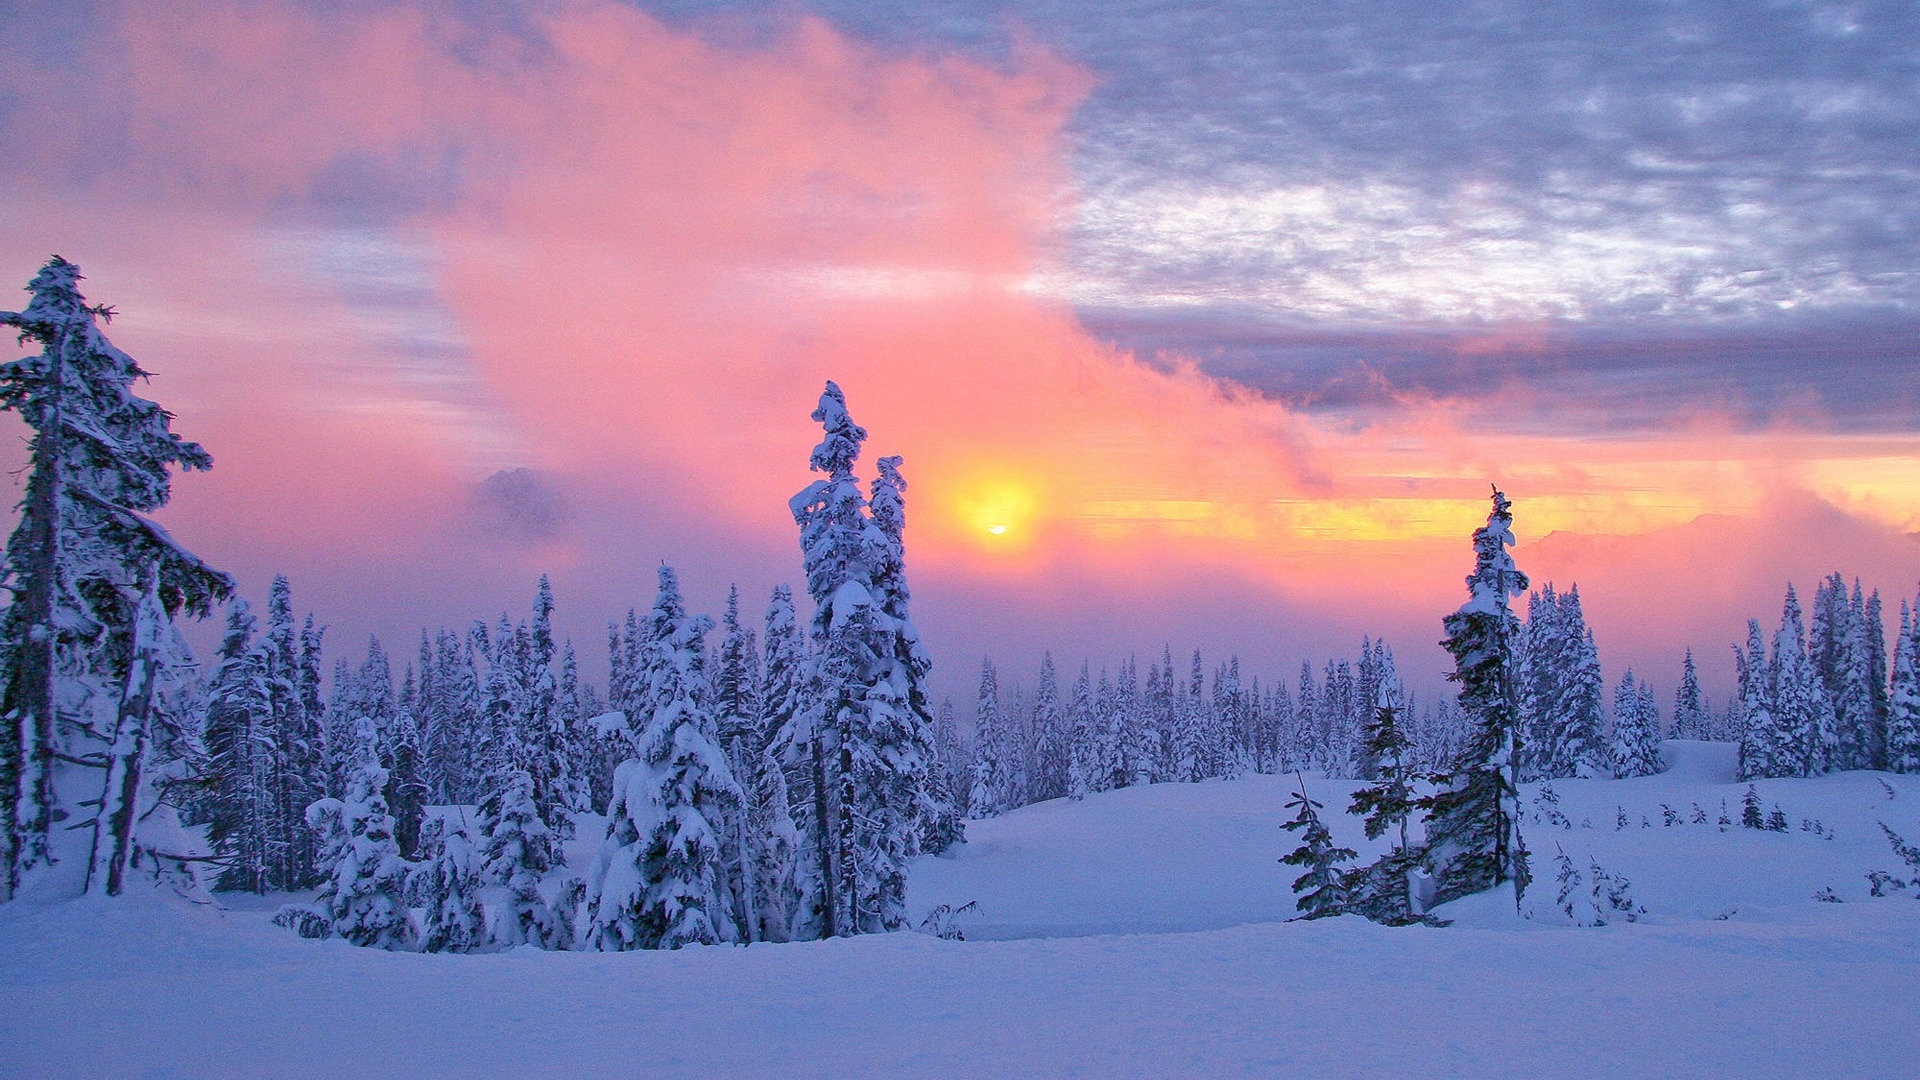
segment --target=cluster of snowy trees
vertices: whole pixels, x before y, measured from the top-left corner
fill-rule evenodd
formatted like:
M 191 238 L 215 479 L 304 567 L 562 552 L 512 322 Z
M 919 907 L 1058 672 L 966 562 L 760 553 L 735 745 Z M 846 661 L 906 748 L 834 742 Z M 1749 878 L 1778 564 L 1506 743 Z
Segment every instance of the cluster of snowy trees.
M 1303 661 L 1296 682 L 1243 679 L 1237 655 L 1208 671 L 1197 649 L 1184 673 L 1177 669 L 1169 647 L 1141 679 L 1133 657 L 1094 678 L 1084 662 L 1070 692 L 1064 694 L 1050 653 L 1042 663 L 1031 700 L 1003 701 L 998 670 L 990 659 L 983 664 L 973 743 L 960 746 L 948 717 L 941 725 L 941 760 L 970 817 L 987 817 L 1029 803 L 1138 784 L 1305 770 L 1340 779 L 1373 779 L 1368 731 L 1382 686 L 1398 686 L 1391 648 L 1363 637 L 1358 658 L 1327 660 L 1317 678 L 1313 665 Z M 1576 777 L 1636 776 L 1658 771 L 1662 722 L 1653 689 L 1628 670 L 1616 688 L 1608 717 L 1598 651 L 1581 609 L 1578 587 L 1558 594 L 1551 584 L 1528 595 L 1528 620 L 1511 634 L 1516 713 L 1520 725 L 1519 772 L 1522 781 Z M 1398 688 L 1396 727 L 1412 766 L 1426 772 L 1443 770 L 1455 759 L 1471 733 L 1465 713 L 1444 696 L 1424 703 Z M 1674 713 L 1693 738 L 1715 737 L 1689 652 Z
M 1407 736 L 1400 729 L 1399 689 L 1390 681 L 1380 685 L 1363 742 L 1370 785 L 1355 792 L 1347 812 L 1363 816 L 1367 837 L 1391 836 L 1391 848 L 1369 867 L 1341 869 L 1356 853 L 1336 846 L 1318 813 L 1324 807 L 1302 791 L 1290 805 L 1297 815 L 1282 827 L 1303 833 L 1301 846 L 1281 861 L 1306 868 L 1293 884 L 1304 918 L 1353 912 L 1393 925 L 1421 920 L 1431 906 L 1511 883 L 1517 903 L 1529 880 L 1528 858 L 1520 830 L 1519 782 L 1525 717 L 1521 714 L 1523 630 L 1509 603 L 1530 584 L 1507 550 L 1514 543 L 1510 502 L 1496 488 L 1488 523 L 1474 533 L 1475 569 L 1466 579 L 1470 600 L 1443 621 L 1455 667 L 1449 678 L 1459 684 L 1458 702 L 1466 725 L 1465 739 L 1447 767 L 1423 775 L 1412 767 Z
M 1739 679 L 1738 709 L 1741 777 L 1812 776 L 1835 770 L 1884 769 L 1899 772 L 1920 772 L 1920 609 L 1902 600 L 1899 629 L 1892 655 L 1888 656 L 1879 590 L 1864 597 L 1858 579 L 1849 591 L 1841 574 L 1834 573 L 1817 587 L 1809 627 L 1793 586 L 1788 585 L 1780 624 L 1768 648 L 1758 620 L 1750 620 L 1744 649 L 1736 647 Z
M 391 948 L 466 949 L 517 944 L 622 948 L 832 936 L 895 929 L 905 920 L 905 862 L 961 841 L 961 817 L 939 767 L 925 684 L 931 664 L 910 618 L 903 543 L 906 485 L 898 458 L 882 458 L 869 489 L 853 475 L 867 433 L 850 419 L 841 390 L 830 382 L 813 415 L 825 431 L 810 464 L 825 476 L 792 499 L 814 614 L 805 631 L 787 588 L 776 589 L 767 613 L 765 663 L 731 596 L 717 659 L 706 653 L 712 619 L 688 613 L 672 569 L 663 566 L 653 612 L 610 630 L 612 678 L 604 700 L 580 682 L 572 646 L 554 642 L 552 590 L 542 578 L 529 620 L 425 634 L 399 685 L 377 639 L 357 669 L 337 660 L 323 695 L 323 627 L 297 624 L 288 580 L 274 580 L 263 625 L 226 576 L 204 565 L 144 515 L 168 501 L 172 469 L 208 469 L 209 454 L 170 431 L 171 414 L 131 392 L 142 370 L 99 331 L 110 310 L 84 301 L 77 266 L 54 257 L 29 284 L 29 307 L 0 317 L 41 353 L 0 367 L 0 403 L 32 428 L 27 492 L 0 579 L 14 599 L 0 616 L 0 703 L 9 727 L 0 747 L 0 899 L 13 897 L 29 874 L 78 862 L 86 891 L 118 892 L 129 866 L 256 892 L 317 888 L 315 900 L 282 913 L 300 931 Z M 561 850 L 582 810 L 607 809 L 608 833 L 584 881 L 566 876 Z M 178 614 L 205 617 L 230 600 L 217 661 L 203 677 L 172 622 Z M 93 841 L 74 861 L 65 838 L 79 832 Z
M 307 805 L 304 819 L 319 836 L 319 898 L 282 914 L 300 932 L 384 947 L 466 950 L 514 945 L 615 950 L 736 942 L 799 940 L 896 929 L 904 923 L 906 860 L 959 843 L 963 825 L 939 769 L 925 683 L 931 665 L 909 616 L 903 544 L 905 483 L 898 458 L 883 458 L 868 492 L 852 475 L 866 433 L 850 420 L 840 388 L 829 383 L 814 417 L 826 430 L 811 464 L 826 475 L 792 500 L 816 614 L 804 632 L 787 586 L 773 590 L 761 638 L 742 622 L 737 588 L 729 596 L 717 653 L 708 652 L 713 619 L 689 612 L 674 569 L 662 565 L 654 608 L 609 628 L 610 679 L 604 700 L 579 680 L 571 643 L 556 648 L 551 631 L 552 593 L 542 578 L 531 622 L 422 636 L 418 669 L 409 666 L 396 699 L 390 667 L 376 640 L 358 671 L 339 663 L 313 769 L 342 794 Z M 607 831 L 583 878 L 566 873 L 558 845 L 572 836 L 575 811 L 606 809 Z M 479 807 L 470 827 L 463 807 Z
M 1317 679 L 1312 665 L 1303 662 L 1296 685 L 1243 678 L 1238 656 L 1214 666 L 1210 680 L 1202 654 L 1195 650 L 1185 673 L 1177 669 L 1169 646 L 1141 679 L 1134 657 L 1119 664 L 1117 678 L 1103 668 L 1096 679 L 1084 662 L 1069 693 L 1063 694 L 1051 654 L 1044 659 L 1031 701 L 1002 701 L 998 671 L 991 659 L 983 663 L 972 746 L 960 746 L 947 709 L 938 730 L 941 761 L 971 818 L 989 817 L 1029 803 L 1149 783 L 1196 781 L 1250 772 L 1281 773 L 1310 768 L 1337 777 L 1366 776 L 1363 727 L 1378 687 L 1395 681 L 1393 655 L 1385 643 L 1365 638 L 1358 659 L 1328 660 Z M 1448 759 L 1459 729 L 1452 708 L 1440 701 L 1416 724 L 1419 755 L 1434 766 Z

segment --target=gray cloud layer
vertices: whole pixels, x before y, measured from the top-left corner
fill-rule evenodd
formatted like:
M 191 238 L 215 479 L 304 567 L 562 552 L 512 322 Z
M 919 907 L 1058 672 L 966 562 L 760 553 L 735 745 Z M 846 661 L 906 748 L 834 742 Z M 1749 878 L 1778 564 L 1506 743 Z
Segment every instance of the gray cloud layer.
M 1098 330 L 1133 348 L 1191 355 L 1218 373 L 1326 409 L 1380 404 L 1383 385 L 1452 395 L 1515 382 L 1570 401 L 1613 400 L 1624 408 L 1588 422 L 1619 431 L 1708 407 L 1750 424 L 1811 403 L 1843 430 L 1916 431 L 1916 330 L 1920 313 L 1920 4 L 1492 0 L 1470 4 L 1028 0 L 992 6 L 949 0 L 903 5 L 816 0 L 804 6 L 863 36 L 905 47 L 962 47 L 990 57 L 1008 48 L 1017 27 L 1094 71 L 1101 80 L 1075 121 L 1075 174 L 1081 207 L 1059 272 L 1044 283 L 1079 306 Z M 1544 328 L 1529 352 L 1464 359 L 1455 339 L 1515 324 Z M 694 1 L 647 5 L 669 17 L 742 20 L 732 5 Z

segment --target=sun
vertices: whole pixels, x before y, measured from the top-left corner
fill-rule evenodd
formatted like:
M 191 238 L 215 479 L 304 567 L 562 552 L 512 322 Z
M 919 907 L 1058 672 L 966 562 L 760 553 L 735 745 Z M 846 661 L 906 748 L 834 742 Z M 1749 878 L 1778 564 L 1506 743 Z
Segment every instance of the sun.
M 952 505 L 956 522 L 979 543 L 990 545 L 994 550 L 1002 552 L 1030 541 L 1034 523 L 1039 512 L 1040 500 L 1033 485 L 1019 474 L 995 470 L 959 487 Z

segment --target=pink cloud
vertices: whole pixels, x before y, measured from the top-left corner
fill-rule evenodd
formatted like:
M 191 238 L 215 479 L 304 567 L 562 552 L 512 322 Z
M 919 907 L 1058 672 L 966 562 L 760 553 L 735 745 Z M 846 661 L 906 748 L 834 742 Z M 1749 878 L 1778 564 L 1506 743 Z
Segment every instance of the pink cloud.
M 0 202 L 7 250 L 72 256 L 126 314 L 114 338 L 159 371 L 152 391 L 219 460 L 212 475 L 183 478 L 171 520 L 183 538 L 257 587 L 284 568 L 355 637 L 524 607 L 535 575 L 555 571 L 564 615 L 590 651 L 596 622 L 646 600 L 656 560 L 679 563 L 709 607 L 736 576 L 755 593 L 798 572 L 786 497 L 804 483 L 811 403 L 826 377 L 841 381 L 876 453 L 906 454 L 915 577 L 928 630 L 956 650 L 959 679 L 985 647 L 1156 651 L 1161 640 L 1278 654 L 1289 678 L 1300 653 L 1347 649 L 1370 627 L 1401 642 L 1407 666 L 1438 676 L 1437 617 L 1455 604 L 1487 477 L 1506 483 L 1526 514 L 1555 497 L 1560 508 L 1522 521 L 1533 536 L 1582 512 L 1581 497 L 1630 509 L 1649 475 L 1704 500 L 1732 467 L 1749 484 L 1771 451 L 1705 426 L 1663 442 L 1599 447 L 1478 432 L 1474 419 L 1513 400 L 1411 402 L 1390 424 L 1333 432 L 1182 365 L 1156 369 L 1099 341 L 1032 283 L 1051 270 L 1073 193 L 1065 129 L 1093 74 L 1033 45 L 1000 62 L 872 47 L 810 18 L 748 45 L 671 27 L 622 5 L 582 2 L 544 6 L 531 31 L 510 33 L 400 6 L 329 13 L 287 3 L 192 4 L 164 16 L 130 3 L 68 72 L 0 43 L 20 129 L 34 132 Z M 1753 560 L 1716 558 L 1730 542 L 1705 524 L 1658 537 L 1542 541 L 1520 557 L 1539 580 L 1578 581 L 1604 634 L 1675 648 L 1675 624 L 1704 635 L 1773 582 L 1818 531 L 1808 514 L 1774 508 L 1739 527 Z M 310 204 L 344 161 L 408 182 L 378 235 L 408 253 L 454 339 L 460 392 L 422 380 L 366 300 L 300 263 L 301 231 L 334 229 Z M 497 464 L 533 465 L 561 486 L 569 512 L 560 533 L 537 544 L 505 543 L 474 528 L 470 488 Z M 1894 578 L 1917 562 L 1869 523 L 1844 533 L 1833 567 Z M 1516 325 L 1464 340 L 1460 363 L 1539 345 L 1540 330 Z M 1644 597 L 1662 595 L 1653 567 L 1698 579 L 1678 602 L 1693 622 L 1659 622 Z

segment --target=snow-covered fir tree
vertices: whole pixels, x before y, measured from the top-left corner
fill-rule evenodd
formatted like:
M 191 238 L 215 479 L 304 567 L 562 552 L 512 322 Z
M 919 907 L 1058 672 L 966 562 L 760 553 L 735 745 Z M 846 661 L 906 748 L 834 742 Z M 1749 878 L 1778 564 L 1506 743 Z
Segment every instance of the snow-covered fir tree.
M 1412 747 L 1400 718 L 1405 705 L 1396 679 L 1390 676 L 1377 684 L 1374 713 L 1366 729 L 1361 751 L 1375 782 L 1354 792 L 1347 812 L 1363 817 L 1363 829 L 1368 840 L 1389 835 L 1393 847 L 1373 865 L 1350 876 L 1348 908 L 1375 921 L 1397 924 L 1411 921 L 1421 915 L 1415 877 L 1424 854 L 1412 835 L 1412 818 L 1415 807 L 1414 781 L 1419 778 L 1411 760 Z
M 1838 741 L 1831 702 L 1813 659 L 1808 654 L 1801 608 L 1792 586 L 1788 585 L 1781 624 L 1774 637 L 1769 665 L 1772 682 L 1771 697 L 1773 720 L 1779 727 L 1785 759 L 1780 763 L 1786 771 L 1773 775 L 1810 776 L 1822 774 L 1830 768 Z
M 483 883 L 477 853 L 464 826 L 444 818 L 436 818 L 424 829 L 422 842 L 427 858 L 414 871 L 413 892 L 424 908 L 419 948 L 425 952 L 469 952 L 484 946 L 487 941 L 482 893 Z
M 548 576 L 542 575 L 538 582 L 531 619 L 524 634 L 515 635 L 523 642 L 518 651 L 519 668 L 512 674 L 519 684 L 518 700 L 523 711 L 513 719 L 512 759 L 529 774 L 533 804 L 548 829 L 561 841 L 572 837 L 574 829 L 573 812 L 586 806 L 587 790 L 574 774 L 572 742 L 574 735 L 560 706 L 559 679 L 555 667 L 557 647 L 552 631 L 553 595 Z
M 967 801 L 969 815 L 976 820 L 992 817 L 1015 805 L 1012 794 L 1018 773 L 1014 758 L 1014 743 L 1010 726 L 1002 714 L 996 670 L 991 660 L 983 660 L 975 713 L 975 732 L 971 757 L 970 791 Z
M 386 771 L 379 763 L 379 733 L 374 720 L 362 719 L 354 724 L 355 746 L 343 797 L 319 799 L 307 809 L 307 821 L 322 837 L 321 861 L 326 877 L 311 906 L 331 933 L 356 945 L 392 950 L 412 949 L 417 938 L 405 897 L 410 867 L 400 854 L 385 801 Z
M 1307 797 L 1303 776 L 1297 794 L 1287 802 L 1286 807 L 1295 811 L 1294 817 L 1281 825 L 1284 830 L 1301 833 L 1301 843 L 1296 849 L 1280 859 L 1283 864 L 1302 867 L 1303 871 L 1292 884 L 1292 891 L 1300 895 L 1296 899 L 1296 907 L 1307 920 L 1344 913 L 1348 900 L 1346 886 L 1347 876 L 1340 865 L 1355 858 L 1354 850 L 1336 845 L 1318 812 L 1324 805 Z
M 770 742 L 769 751 L 780 766 L 788 797 L 788 817 L 795 829 L 795 848 L 792 866 L 793 886 L 788 923 L 792 937 L 805 940 L 824 936 L 835 854 L 833 829 L 836 763 L 830 751 L 828 735 L 816 722 L 818 716 L 807 708 L 806 694 L 811 662 L 788 586 L 780 585 L 773 590 L 764 619 L 765 658 L 760 698 Z
M 621 764 L 615 773 L 606 837 L 588 872 L 588 947 L 608 951 L 730 942 L 740 939 L 730 892 L 730 846 L 738 833 L 732 817 L 741 812 L 741 794 L 717 740 L 703 639 L 712 620 L 687 613 L 673 569 L 659 568 L 659 594 L 651 614 L 637 674 L 637 756 Z
M 1474 533 L 1476 567 L 1466 580 L 1471 599 L 1444 622 L 1449 636 L 1443 643 L 1456 661 L 1449 678 L 1460 684 L 1459 703 L 1473 727 L 1443 786 L 1425 801 L 1430 816 L 1428 858 L 1436 880 L 1436 903 L 1513 881 L 1517 899 L 1524 891 L 1529 871 L 1521 835 L 1516 770 L 1518 727 L 1513 653 L 1519 627 L 1507 604 L 1513 596 L 1527 588 L 1528 577 L 1518 570 L 1507 548 L 1512 545 L 1510 502 L 1496 488 L 1488 523 Z
M 1060 701 L 1057 670 L 1050 651 L 1045 653 L 1036 689 L 1032 712 L 1031 767 L 1028 771 L 1029 784 L 1023 802 L 1035 803 L 1066 796 L 1068 781 L 1068 731 Z
M 533 778 L 522 768 L 507 773 L 500 788 L 480 803 L 478 810 L 482 836 L 478 856 L 482 880 L 486 883 L 487 937 L 493 943 L 505 946 L 528 944 L 547 949 L 566 948 L 569 930 L 547 904 L 540 891 L 543 880 L 563 863 L 559 840 L 547 825 L 536 807 Z
M 1904 599 L 1901 604 L 1900 627 L 1892 660 L 1892 677 L 1886 739 L 1886 768 L 1895 773 L 1920 773 L 1920 620 Z
M 288 871 L 287 803 L 282 799 L 285 736 L 276 713 L 276 683 L 280 680 L 271 643 L 254 639 L 258 624 L 245 600 L 237 597 L 229 602 L 227 630 L 218 653 L 219 664 L 209 689 L 201 739 L 206 752 L 201 781 L 205 795 L 198 808 L 218 863 L 217 888 L 260 892 L 297 886 Z
M 1657 717 L 1650 712 L 1652 702 L 1649 690 L 1637 683 L 1630 668 L 1616 689 L 1614 700 L 1614 720 L 1610 747 L 1614 775 L 1620 779 L 1652 775 L 1661 771 L 1662 765 Z
M 888 455 L 877 460 L 870 502 L 871 520 L 881 539 L 875 559 L 872 593 L 878 607 L 880 639 L 890 646 L 885 672 L 877 678 L 891 684 L 903 710 L 896 722 L 907 745 L 906 753 L 892 753 L 887 784 L 910 791 L 909 854 L 940 853 L 964 841 L 964 820 L 953 791 L 939 770 L 934 717 L 927 684 L 933 661 L 922 645 L 910 612 L 911 593 L 905 570 L 905 495 L 908 485 L 901 471 L 902 457 Z
M 830 820 L 834 858 L 821 932 L 830 936 L 896 928 L 904 919 L 905 861 L 929 842 L 958 838 L 957 820 L 929 787 L 932 725 L 923 685 L 929 664 L 908 616 L 902 538 L 904 515 L 899 459 L 882 459 L 872 514 L 852 470 L 868 433 L 852 420 L 838 385 L 828 382 L 811 417 L 822 426 L 824 436 L 811 455 L 810 468 L 826 475 L 793 496 L 789 505 L 799 529 L 809 591 L 815 604 L 807 710 L 824 738 L 835 770 Z M 928 819 L 937 813 L 945 819 L 937 828 Z
M 1529 618 L 1521 640 L 1517 690 L 1523 722 L 1522 779 L 1549 779 L 1606 776 L 1608 764 L 1602 737 L 1602 686 L 1599 660 L 1590 629 L 1586 626 L 1577 585 L 1560 595 L 1549 584 L 1529 598 Z
M 1676 694 L 1672 720 L 1672 734 L 1675 739 L 1708 740 L 1713 737 L 1715 722 L 1699 684 L 1696 666 L 1691 649 L 1685 651 L 1681 678 Z
M 145 372 L 100 331 L 111 309 L 88 304 L 79 290 L 80 268 L 55 255 L 26 286 L 32 299 L 20 312 L 0 312 L 0 321 L 42 352 L 0 366 L 0 410 L 15 412 L 29 428 L 26 490 L 0 575 L 13 600 L 0 615 L 0 711 L 10 722 L 0 748 L 0 901 L 13 896 L 23 873 L 50 862 L 49 832 L 57 816 L 96 821 L 95 888 L 114 893 L 137 847 L 138 804 L 151 797 L 151 755 L 163 740 L 150 738 L 151 709 L 170 675 L 163 665 L 186 659 L 169 621 L 182 611 L 201 618 L 233 592 L 231 579 L 195 558 L 146 516 L 169 501 L 172 469 L 206 470 L 212 457 L 170 430 L 171 414 L 131 390 Z M 160 624 L 142 629 L 142 605 L 152 593 Z
M 1739 778 L 1744 780 L 1792 774 L 1783 731 L 1775 719 L 1773 697 L 1774 677 L 1766 655 L 1761 626 L 1757 620 L 1749 620 L 1747 642 L 1744 650 L 1736 648 L 1739 692 L 1737 698 L 1740 720 Z
M 1067 796 L 1077 802 L 1094 791 L 1101 775 L 1100 735 L 1101 731 L 1089 664 L 1084 662 L 1076 680 L 1069 714 L 1067 742 Z

